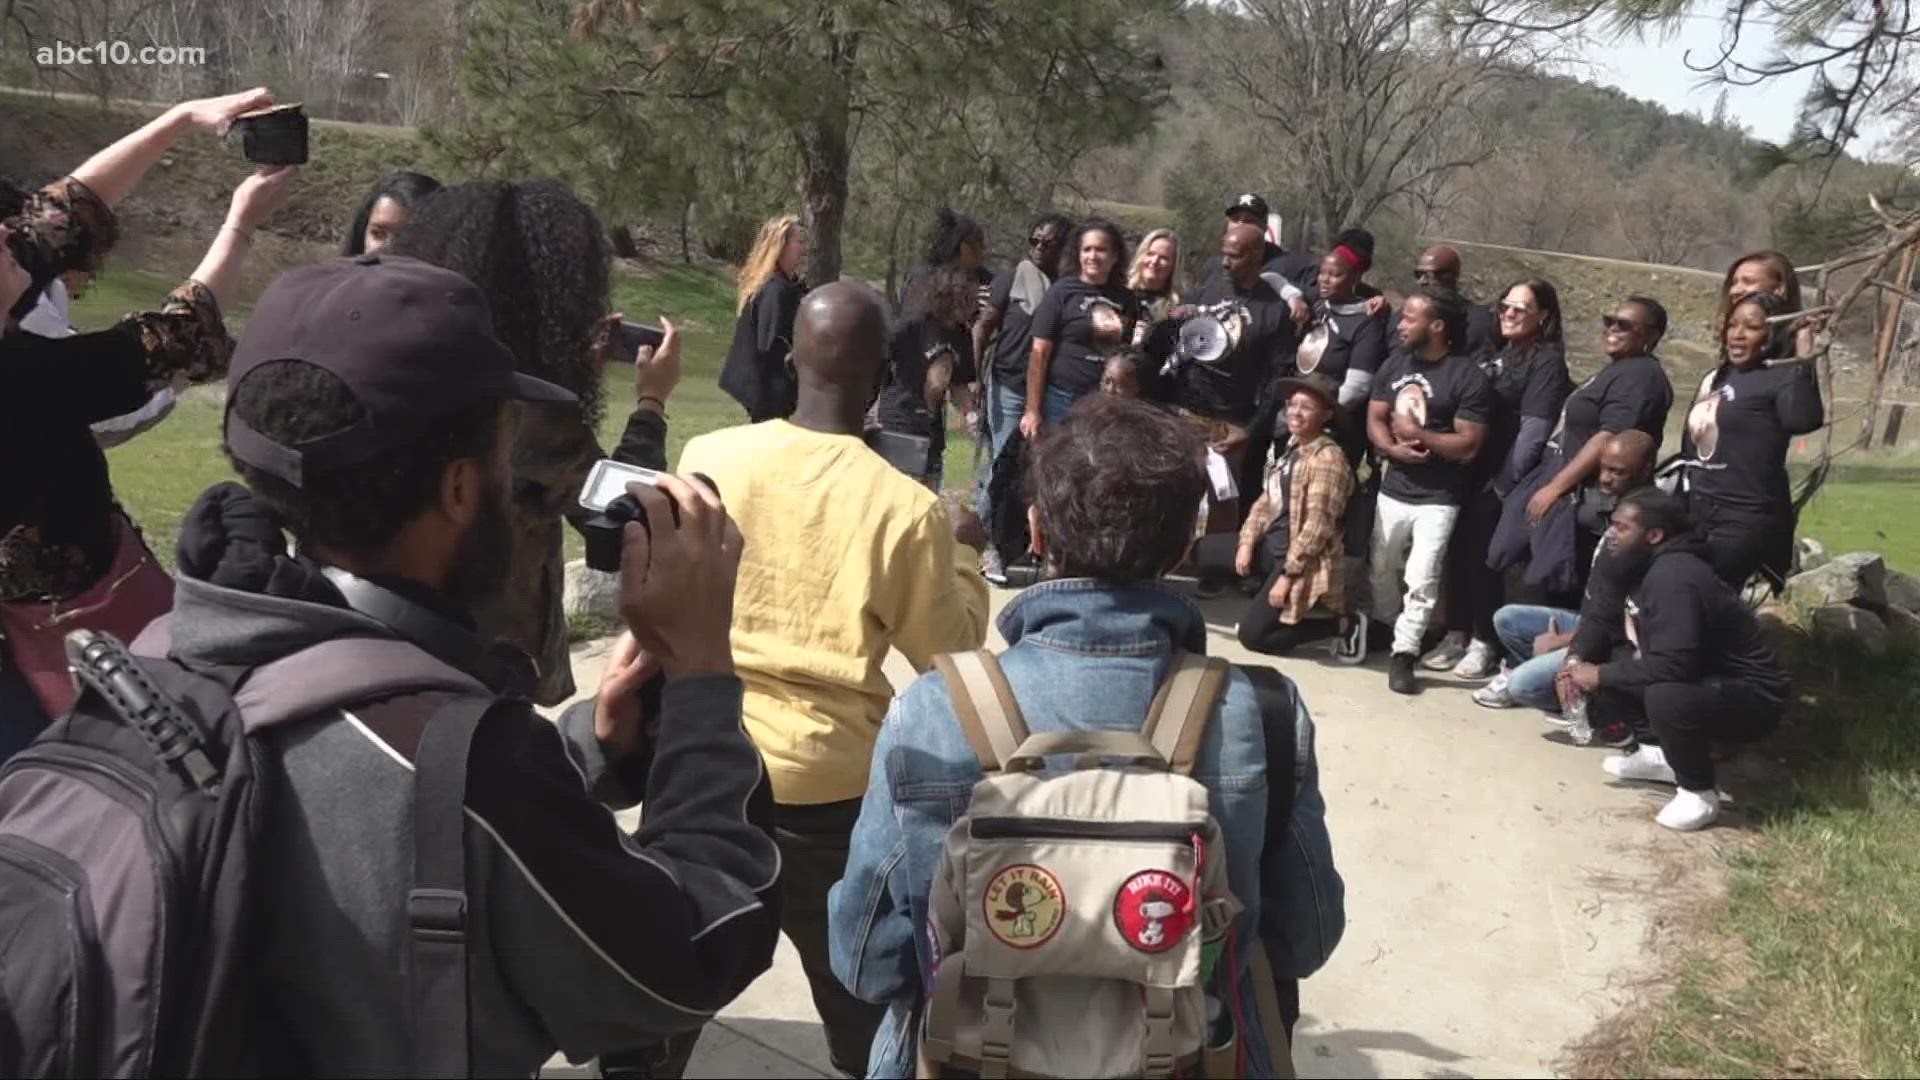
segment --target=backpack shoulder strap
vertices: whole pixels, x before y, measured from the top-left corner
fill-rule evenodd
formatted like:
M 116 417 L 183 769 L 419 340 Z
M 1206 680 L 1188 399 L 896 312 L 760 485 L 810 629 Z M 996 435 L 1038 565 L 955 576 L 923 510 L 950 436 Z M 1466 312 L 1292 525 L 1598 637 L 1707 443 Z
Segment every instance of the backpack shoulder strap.
M 1300 779 L 1300 765 L 1298 761 L 1297 696 L 1292 682 L 1275 668 L 1261 665 L 1235 665 L 1253 684 L 1259 708 L 1266 751 L 1267 773 L 1269 779 L 1268 836 L 1283 835 L 1291 818 L 1292 805 Z
M 990 773 L 1000 770 L 1029 735 L 1026 723 L 997 659 L 986 649 L 938 656 L 934 665 L 945 679 L 956 717 L 983 770 Z
M 1196 761 L 1200 741 L 1223 691 L 1229 667 L 1225 660 L 1179 651 L 1174 657 L 1169 673 L 1156 694 L 1141 732 L 1167 762 L 1170 770 L 1181 775 L 1190 775 Z
M 416 1073 L 423 1076 L 467 1077 L 471 1075 L 467 935 L 469 909 L 464 841 L 467 767 L 473 736 L 497 699 L 478 695 L 460 695 L 447 702 L 428 722 L 417 754 L 414 801 L 413 885 L 408 898 L 411 1021 Z

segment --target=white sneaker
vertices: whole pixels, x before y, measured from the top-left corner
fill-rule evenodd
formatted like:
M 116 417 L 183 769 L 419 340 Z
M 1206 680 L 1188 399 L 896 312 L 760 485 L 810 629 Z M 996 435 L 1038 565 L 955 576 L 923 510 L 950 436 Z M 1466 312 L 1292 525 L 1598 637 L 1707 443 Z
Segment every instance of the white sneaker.
M 1455 641 L 1451 638 L 1446 638 L 1437 646 L 1420 659 L 1419 664 L 1422 668 L 1433 671 L 1449 671 L 1462 661 L 1467 652 L 1466 646 Z
M 1487 708 L 1502 709 L 1515 707 L 1518 703 L 1509 692 L 1509 674 L 1502 670 L 1489 682 L 1473 692 L 1472 698 L 1475 703 Z
M 1452 670 L 1453 677 L 1468 680 L 1482 680 L 1494 675 L 1500 669 L 1499 655 L 1494 646 L 1486 642 L 1474 640 L 1465 652 L 1464 656 Z
M 1716 820 L 1720 803 L 1720 796 L 1718 790 L 1694 791 L 1679 788 L 1675 795 L 1656 815 L 1657 824 L 1678 831 L 1694 831 L 1705 827 Z
M 982 555 L 982 575 L 991 584 L 1004 587 L 1009 583 L 1004 563 L 997 549 L 989 547 Z
M 1669 784 L 1677 783 L 1675 775 L 1667 763 L 1660 746 L 1642 744 L 1632 754 L 1610 756 L 1603 761 L 1603 768 L 1609 775 L 1623 780 L 1655 782 Z

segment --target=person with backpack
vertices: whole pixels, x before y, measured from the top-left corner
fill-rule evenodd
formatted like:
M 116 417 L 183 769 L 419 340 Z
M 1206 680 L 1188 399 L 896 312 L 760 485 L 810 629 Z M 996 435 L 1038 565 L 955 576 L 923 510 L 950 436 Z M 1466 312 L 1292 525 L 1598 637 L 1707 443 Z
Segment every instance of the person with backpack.
M 1288 1044 L 1298 1005 L 1296 981 L 1323 966 L 1344 931 L 1344 886 L 1335 868 L 1317 772 L 1312 721 L 1290 682 L 1270 668 L 1236 669 L 1206 658 L 1207 626 L 1200 610 L 1157 580 L 1182 561 L 1191 538 L 1188 514 L 1206 487 L 1201 438 L 1185 420 L 1144 403 L 1099 394 L 1078 404 L 1033 448 L 1033 540 L 1052 577 L 1011 600 L 998 621 L 1007 652 L 951 655 L 897 697 L 881 729 L 845 875 L 830 895 L 833 970 L 857 997 L 889 1007 L 866 1068 L 870 1077 L 936 1076 L 933 1067 L 1031 1075 L 1191 1075 L 1203 1045 L 1225 1053 L 1205 1075 L 1291 1076 Z M 1034 771 L 1044 761 L 1053 765 L 1134 762 L 1138 767 Z
M 770 966 L 778 928 L 778 867 L 767 773 L 746 734 L 728 637 L 741 537 L 710 487 L 669 476 L 627 489 L 642 517 L 624 529 L 620 608 L 631 633 L 615 651 L 598 695 L 550 725 L 527 702 L 534 674 L 524 654 L 480 640 L 469 609 L 504 578 L 513 402 L 567 403 L 566 390 L 516 372 L 477 288 L 456 274 L 412 259 L 370 254 L 291 270 L 260 297 L 231 365 L 223 444 L 242 481 L 208 489 L 182 521 L 175 606 L 118 661 L 111 641 L 84 642 L 74 665 L 91 688 L 74 710 L 0 772 L 0 919 L 70 929 L 0 946 L 0 991 L 21 1060 L 0 1062 L 6 1075 L 531 1076 L 557 1049 L 576 1061 L 651 1045 L 704 1022 Z M 61 956 L 103 956 L 105 965 L 9 983 L 57 945 Z M 646 800 L 639 831 L 623 835 L 607 807 Z M 69 896 L 94 897 L 93 923 L 65 916 Z M 67 1023 L 69 997 L 96 1011 L 92 1026 Z

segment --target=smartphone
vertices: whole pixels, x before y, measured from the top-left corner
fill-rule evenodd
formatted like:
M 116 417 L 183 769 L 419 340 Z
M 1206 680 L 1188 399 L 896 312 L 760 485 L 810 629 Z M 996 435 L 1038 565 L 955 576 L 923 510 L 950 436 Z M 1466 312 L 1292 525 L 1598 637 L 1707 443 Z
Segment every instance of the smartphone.
M 621 359 L 629 362 L 633 361 L 639 349 L 648 346 L 658 348 L 664 341 L 664 330 L 655 326 L 623 320 L 620 325 Z
M 656 470 L 626 464 L 609 459 L 601 459 L 594 464 L 579 496 L 579 503 L 583 508 L 602 514 L 612 502 L 626 493 L 628 484 L 637 482 L 651 486 L 657 485 L 660 473 Z
M 237 133 L 246 160 L 263 165 L 301 165 L 309 161 L 309 124 L 300 102 L 241 114 L 233 119 L 230 133 Z

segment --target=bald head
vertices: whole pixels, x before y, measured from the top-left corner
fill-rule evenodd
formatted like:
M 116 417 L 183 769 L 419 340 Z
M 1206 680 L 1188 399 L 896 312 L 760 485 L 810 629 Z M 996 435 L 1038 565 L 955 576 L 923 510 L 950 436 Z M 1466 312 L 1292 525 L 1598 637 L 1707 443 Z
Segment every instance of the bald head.
M 1258 278 L 1264 263 L 1265 235 L 1261 228 L 1241 222 L 1231 222 L 1224 231 L 1222 242 L 1222 266 L 1234 283 L 1242 288 L 1250 288 Z
M 1432 283 L 1448 289 L 1457 289 L 1461 270 L 1461 260 L 1457 251 L 1449 246 L 1437 245 L 1424 250 L 1417 259 L 1415 273 L 1422 284 Z
M 1657 448 L 1653 438 L 1644 431 L 1630 429 L 1615 434 L 1602 446 L 1598 482 L 1602 490 L 1618 498 L 1652 481 Z
M 796 320 L 793 358 L 802 394 L 847 390 L 864 396 L 871 391 L 885 360 L 887 337 L 886 306 L 878 293 L 863 284 L 842 280 L 811 291 L 802 302 Z

